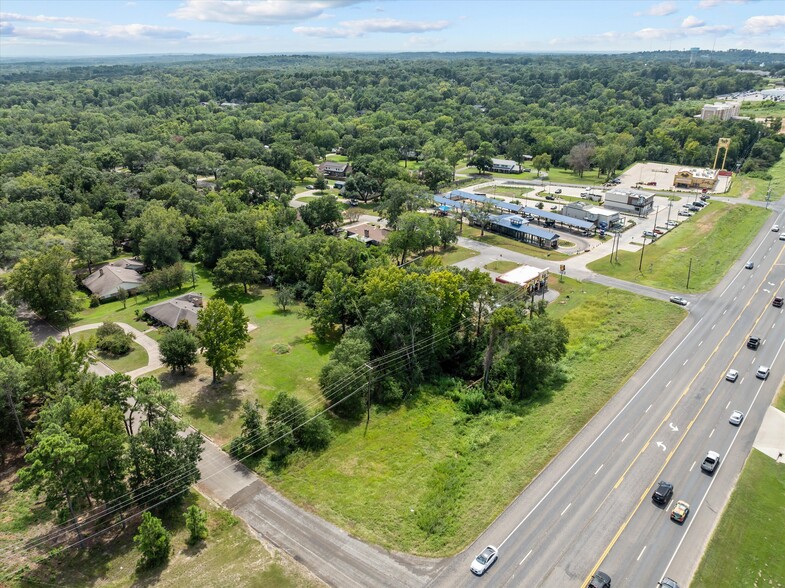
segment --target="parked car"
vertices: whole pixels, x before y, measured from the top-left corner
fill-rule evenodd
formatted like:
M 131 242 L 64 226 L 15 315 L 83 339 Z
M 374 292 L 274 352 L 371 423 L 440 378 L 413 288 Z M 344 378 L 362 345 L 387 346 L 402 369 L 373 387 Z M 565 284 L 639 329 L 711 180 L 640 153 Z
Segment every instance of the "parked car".
M 783 305 L 783 297 L 779 296 L 777 296 L 773 299 L 772 303 L 774 307 L 782 307 Z
M 557 188 L 555 191 L 556 194 L 560 194 L 562 193 L 562 189 L 561 188 Z
M 546 198 L 544 199 L 553 201 L 555 200 L 555 196 L 549 194 L 544 197 Z
M 532 169 L 530 168 L 523 168 L 522 171 L 524 173 L 531 173 Z
M 689 212 L 684 210 L 680 210 L 677 214 L 678 216 L 682 216 L 689 217 L 693 215 Z
M 587 587 L 588 588 L 611 588 L 611 577 L 603 572 L 599 570 L 592 578 Z
M 644 231 L 643 234 L 644 238 L 645 237 L 653 238 L 657 236 L 656 235 L 653 231 Z
M 725 377 L 726 380 L 732 382 L 736 382 L 740 373 L 737 370 L 733 369 L 729 369 Z
M 770 367 L 761 365 L 758 369 L 756 373 L 756 378 L 763 380 L 767 379 L 770 373 Z
M 744 413 L 735 409 L 731 415 L 729 419 L 729 423 L 736 426 L 740 425 L 744 418 Z
M 745 269 L 753 269 L 754 267 L 754 262 L 751 260 L 744 265 Z
M 685 298 L 677 296 L 671 296 L 669 300 L 673 303 L 683 306 L 687 306 L 688 302 Z
M 355 199 L 351 199 L 349 203 L 351 205 L 349 206 L 355 207 L 359 205 L 359 202 L 356 200 Z
M 554 205 L 555 206 L 551 206 L 550 209 L 552 211 L 554 211 L 558 210 L 558 206 Z
M 670 220 L 665 223 L 667 227 L 674 227 L 678 226 L 679 223 L 676 221 L 670 221 Z
M 670 518 L 676 522 L 683 523 L 687 517 L 689 513 L 690 505 L 684 501 L 679 500 L 671 513 Z
M 665 504 L 669 501 L 673 494 L 673 486 L 671 483 L 664 481 L 660 481 L 652 496 L 652 500 L 657 503 L 661 504 Z
M 497 559 L 498 551 L 496 547 L 489 545 L 477 556 L 471 565 L 471 571 L 476 575 L 480 576 L 484 574 Z
M 718 453 L 713 451 L 708 451 L 706 456 L 703 461 L 701 465 L 702 470 L 710 473 L 714 472 L 719 463 L 720 457 Z

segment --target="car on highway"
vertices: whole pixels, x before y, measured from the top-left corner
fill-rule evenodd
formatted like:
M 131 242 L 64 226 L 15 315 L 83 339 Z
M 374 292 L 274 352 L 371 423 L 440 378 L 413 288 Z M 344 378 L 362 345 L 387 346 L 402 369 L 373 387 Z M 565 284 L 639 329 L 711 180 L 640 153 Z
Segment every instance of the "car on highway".
M 760 365 L 756 373 L 756 378 L 763 380 L 767 379 L 770 373 L 770 368 L 767 366 Z
M 754 267 L 754 262 L 751 260 L 744 265 L 745 269 L 753 269 Z
M 658 586 L 662 588 L 680 588 L 678 583 L 670 578 L 666 577 L 662 581 L 658 583 Z
M 688 302 L 685 298 L 678 296 L 672 296 L 669 298 L 670 302 L 683 306 L 687 306 Z
M 674 508 L 671 513 L 670 518 L 676 522 L 683 523 L 687 517 L 689 513 L 690 505 L 684 501 L 679 500 Z
M 729 423 L 733 425 L 739 426 L 744 418 L 744 413 L 735 409 L 731 415 L 729 419 Z
M 498 551 L 496 547 L 489 545 L 477 556 L 471 565 L 471 572 L 479 576 L 483 575 L 497 559 Z
M 774 224 L 772 228 L 772 232 L 779 232 L 780 230 L 780 229 L 779 225 Z
M 782 307 L 783 305 L 783 297 L 779 296 L 777 296 L 773 299 L 772 303 L 774 307 Z
M 671 483 L 664 481 L 660 481 L 657 487 L 652 496 L 652 500 L 660 504 L 665 504 L 669 501 L 673 494 L 673 486 Z
M 594 575 L 591 580 L 587 586 L 587 588 L 611 588 L 611 577 L 607 574 L 601 571 L 597 571 Z
M 781 233 L 779 236 L 779 240 L 781 241 L 785 241 L 785 233 Z
M 759 347 L 761 340 L 759 337 L 754 336 L 750 336 L 748 341 L 746 345 L 748 347 L 747 348 L 755 350 Z
M 701 469 L 706 472 L 710 473 L 714 472 L 720 461 L 720 457 L 718 453 L 713 451 L 708 451 L 706 456 L 703 461 L 701 465 Z
M 725 379 L 730 382 L 736 382 L 740 373 L 737 370 L 733 369 L 729 369 L 727 373 L 726 374 Z

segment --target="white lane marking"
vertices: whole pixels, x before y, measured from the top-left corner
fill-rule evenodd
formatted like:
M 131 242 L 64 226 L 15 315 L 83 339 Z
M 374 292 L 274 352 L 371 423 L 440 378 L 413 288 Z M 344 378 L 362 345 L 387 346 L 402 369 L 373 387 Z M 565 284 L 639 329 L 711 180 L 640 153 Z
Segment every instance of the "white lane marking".
M 771 328 L 774 329 L 776 325 L 776 323 L 773 323 Z
M 665 387 L 665 388 L 669 387 L 670 383 L 671 385 L 671 380 L 669 380 Z
M 756 360 L 756 359 L 754 356 L 752 360 L 751 359 L 751 364 L 754 364 Z
M 597 470 L 595 471 L 594 475 L 597 475 L 600 471 L 603 468 L 604 464 L 601 464 Z
M 563 516 L 571 506 L 571 503 L 569 503 L 566 508 L 562 511 L 560 516 Z
M 697 462 L 695 460 L 689 470 L 691 472 L 695 466 Z
M 689 360 L 688 359 L 684 361 L 683 366 L 687 364 Z
M 725 310 L 724 310 L 722 314 L 723 314 L 723 316 L 727 313 L 727 309 Z
M 710 439 L 712 437 L 714 432 L 715 432 L 716 428 L 713 428 L 709 436 Z
M 713 331 L 715 329 L 716 325 L 716 323 L 712 326 L 711 330 Z
M 529 556 L 532 552 L 534 550 L 530 550 L 522 560 L 520 561 L 519 566 L 523 564 L 524 562 Z
M 652 404 L 650 404 L 646 410 L 645 413 L 649 413 L 648 412 L 652 406 Z
M 629 433 L 627 433 L 623 438 L 621 441 L 623 443 L 626 439 L 628 437 Z
M 729 401 L 726 405 L 725 409 L 727 409 L 730 405 L 731 401 Z
M 673 502 L 672 498 L 671 500 L 668 504 L 668 505 L 665 510 L 666 510 L 666 511 L 670 509 L 673 503 Z
M 699 347 L 703 344 L 703 340 L 701 340 L 698 346 Z
M 641 558 L 646 549 L 647 546 L 644 546 L 636 560 L 637 561 L 639 561 Z
M 744 379 L 743 376 L 742 378 L 739 383 L 739 384 L 743 383 Z
M 700 318 L 688 333 L 682 340 L 657 368 L 652 374 L 614 417 L 603 430 L 596 436 L 594 440 L 551 487 L 546 493 L 532 508 L 527 514 L 497 547 L 501 548 L 510 538 L 528 519 L 536 510 L 560 484 L 563 480 L 590 450 L 624 412 L 643 390 L 646 386 L 668 362 L 671 358 L 702 322 L 704 318 Z
M 736 301 L 737 297 L 734 297 L 733 301 Z

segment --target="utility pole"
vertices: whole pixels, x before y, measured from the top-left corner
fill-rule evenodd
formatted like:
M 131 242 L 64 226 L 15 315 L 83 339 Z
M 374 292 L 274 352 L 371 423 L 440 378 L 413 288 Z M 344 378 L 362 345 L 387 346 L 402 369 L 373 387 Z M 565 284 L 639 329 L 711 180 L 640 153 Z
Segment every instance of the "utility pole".
M 373 379 L 373 367 L 367 362 L 363 365 L 368 369 L 367 396 L 367 416 L 366 425 L 364 433 L 364 436 L 366 436 L 369 425 L 370 420 L 371 408 L 371 395 Z
M 691 274 L 691 272 L 692 258 L 690 258 L 688 269 L 687 283 L 686 286 L 687 290 L 689 289 L 689 285 Z
M 639 272 L 642 272 L 642 266 L 645 247 L 646 236 L 644 236 L 643 239 L 643 245 L 641 249 L 641 253 L 639 265 Z
M 771 200 L 771 181 L 770 179 L 769 183 L 766 196 L 766 208 L 768 209 L 769 204 Z
M 668 207 L 668 211 L 667 222 L 666 224 L 670 222 L 670 216 L 672 208 L 672 201 L 669 200 Z

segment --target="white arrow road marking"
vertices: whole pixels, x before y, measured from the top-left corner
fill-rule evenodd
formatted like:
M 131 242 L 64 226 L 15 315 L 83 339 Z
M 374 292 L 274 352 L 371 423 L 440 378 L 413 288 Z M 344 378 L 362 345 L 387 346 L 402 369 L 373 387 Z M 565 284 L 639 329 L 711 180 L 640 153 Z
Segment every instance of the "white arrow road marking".
M 664 443 L 658 441 L 656 444 L 657 446 L 661 448 L 663 452 L 667 449 Z
M 670 429 L 674 432 L 678 432 L 678 427 L 672 423 L 669 423 L 669 425 Z

